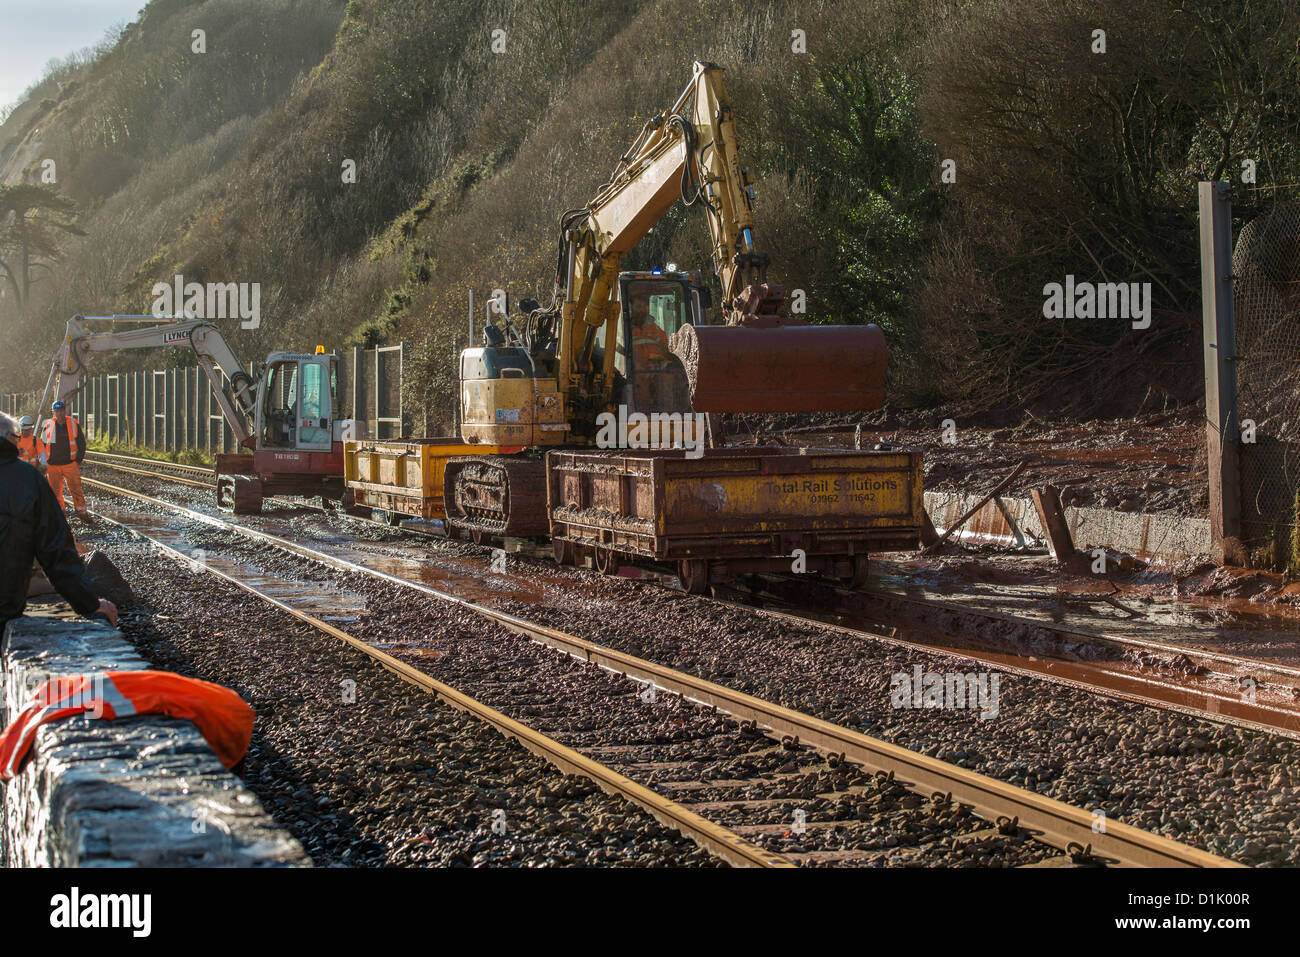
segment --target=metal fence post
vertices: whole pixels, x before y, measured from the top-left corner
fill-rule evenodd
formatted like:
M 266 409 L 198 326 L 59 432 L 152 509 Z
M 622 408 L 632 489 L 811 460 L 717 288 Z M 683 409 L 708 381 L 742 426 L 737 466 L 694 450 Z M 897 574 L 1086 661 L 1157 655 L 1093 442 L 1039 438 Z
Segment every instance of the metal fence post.
M 407 354 L 407 343 L 404 341 L 400 343 L 398 355 L 397 386 L 399 429 L 398 438 L 409 435 L 409 425 L 407 418 L 404 390 L 404 381 L 405 365 Z
M 1199 205 L 1208 478 L 1212 547 L 1217 561 L 1244 560 L 1244 555 L 1232 554 L 1240 549 L 1226 548 L 1226 539 L 1241 540 L 1239 444 L 1233 288 L 1230 185 L 1225 182 L 1201 182 L 1198 187 Z
M 206 452 L 210 450 L 211 423 L 209 410 L 206 397 L 208 393 L 206 374 L 201 374 L 198 378 L 195 397 L 196 425 L 197 430 L 196 439 L 196 449 Z
M 164 408 L 165 412 L 164 425 L 164 450 L 171 451 L 175 448 L 174 435 L 176 417 L 175 412 L 175 400 L 176 396 L 175 383 L 175 369 L 164 371 Z
M 145 404 L 143 438 L 145 445 L 152 447 L 156 445 L 156 389 L 155 374 L 153 370 L 149 370 L 145 375 L 147 386 L 144 392 Z
M 174 370 L 174 381 L 175 385 L 174 394 L 175 422 L 173 428 L 173 450 L 178 451 L 184 450 L 186 441 L 186 411 L 188 383 L 188 370 L 184 368 Z
M 361 418 L 358 408 L 358 383 L 360 375 L 360 348 L 354 346 L 352 351 L 351 364 L 351 374 L 349 379 L 350 387 L 350 404 L 349 417 L 355 419 Z
M 167 370 L 160 370 L 158 376 L 161 387 L 160 414 L 160 433 L 159 448 L 165 451 L 169 446 L 171 415 L 171 381 Z

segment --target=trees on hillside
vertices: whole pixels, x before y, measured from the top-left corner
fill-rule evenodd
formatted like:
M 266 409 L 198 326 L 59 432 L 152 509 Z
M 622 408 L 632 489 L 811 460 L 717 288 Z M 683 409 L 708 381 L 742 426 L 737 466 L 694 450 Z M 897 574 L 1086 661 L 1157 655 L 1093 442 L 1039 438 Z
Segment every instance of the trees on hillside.
M 49 265 L 60 258 L 65 236 L 85 234 L 76 223 L 77 205 L 52 186 L 37 184 L 20 184 L 0 187 L 0 273 L 20 312 L 25 310 L 30 302 L 35 270 L 49 270 Z

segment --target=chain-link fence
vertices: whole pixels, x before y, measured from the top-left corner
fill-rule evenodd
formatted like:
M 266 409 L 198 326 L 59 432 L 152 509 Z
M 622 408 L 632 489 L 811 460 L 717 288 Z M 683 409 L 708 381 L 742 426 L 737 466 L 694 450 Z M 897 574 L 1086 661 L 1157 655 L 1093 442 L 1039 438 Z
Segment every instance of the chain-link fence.
M 1242 431 L 1240 449 L 1241 537 L 1254 563 L 1279 566 L 1293 562 L 1292 536 L 1297 522 L 1297 497 L 1300 493 L 1300 192 L 1270 191 L 1263 206 L 1241 210 L 1246 220 L 1235 245 L 1232 263 L 1237 362 L 1238 418 Z

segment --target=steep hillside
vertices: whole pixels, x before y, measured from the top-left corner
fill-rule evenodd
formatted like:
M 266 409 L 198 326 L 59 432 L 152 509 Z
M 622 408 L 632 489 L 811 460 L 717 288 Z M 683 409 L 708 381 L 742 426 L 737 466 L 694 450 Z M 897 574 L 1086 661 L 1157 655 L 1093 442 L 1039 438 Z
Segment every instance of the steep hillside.
M 148 312 L 152 284 L 182 273 L 188 281 L 260 282 L 262 327 L 231 334 L 248 358 L 272 348 L 408 340 L 414 347 L 408 406 L 448 420 L 453 354 L 463 343 L 467 297 L 499 288 L 549 301 L 558 214 L 591 198 L 646 118 L 673 102 L 698 58 L 725 65 L 748 161 L 757 173 L 759 242 L 772 254 L 774 278 L 805 291 L 815 321 L 881 323 L 890 339 L 894 402 L 962 410 L 1023 408 L 1120 415 L 1145 403 L 1193 400 L 1198 356 L 1195 179 L 1239 175 L 1243 157 L 1257 161 L 1262 183 L 1299 181 L 1295 44 L 1300 13 L 1283 0 L 1162 0 L 1156 3 L 1002 0 L 885 0 L 865 6 L 814 0 L 617 0 L 593 5 L 556 0 L 156 0 L 94 60 L 54 71 L 0 127 L 0 169 L 8 182 L 39 175 L 42 159 L 56 159 L 59 189 L 81 205 L 80 227 L 21 315 L 11 295 L 0 299 L 0 322 L 13 346 L 0 360 L 6 392 L 40 381 L 64 319 L 74 311 Z M 1155 323 L 1144 333 L 1125 323 L 1043 318 L 1043 286 L 1065 278 L 1152 282 Z M 630 264 L 707 265 L 706 224 L 680 206 L 638 248 Z M 206 30 L 207 53 L 192 52 L 193 30 Z M 1097 28 L 1106 30 L 1106 52 L 1093 52 Z

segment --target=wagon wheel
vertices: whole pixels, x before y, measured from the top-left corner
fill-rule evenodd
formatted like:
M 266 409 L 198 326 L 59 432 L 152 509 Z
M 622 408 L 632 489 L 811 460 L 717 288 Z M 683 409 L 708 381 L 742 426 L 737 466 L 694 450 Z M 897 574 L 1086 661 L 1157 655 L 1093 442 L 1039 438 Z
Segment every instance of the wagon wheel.
M 564 539 L 559 538 L 555 538 L 552 542 L 554 558 L 558 565 L 572 565 L 576 563 L 575 558 L 575 551 L 572 543 Z
M 490 534 L 484 530 L 478 529 L 469 529 L 469 535 L 470 539 L 475 545 L 484 546 L 488 545 L 490 540 Z
M 709 583 L 709 574 L 708 561 L 701 559 L 687 559 L 678 562 L 678 574 L 683 590 L 691 594 L 701 594 L 705 592 Z
M 596 545 L 593 550 L 594 555 L 593 560 L 596 570 L 603 574 L 613 574 L 617 572 L 619 565 L 617 555 L 613 550 Z

